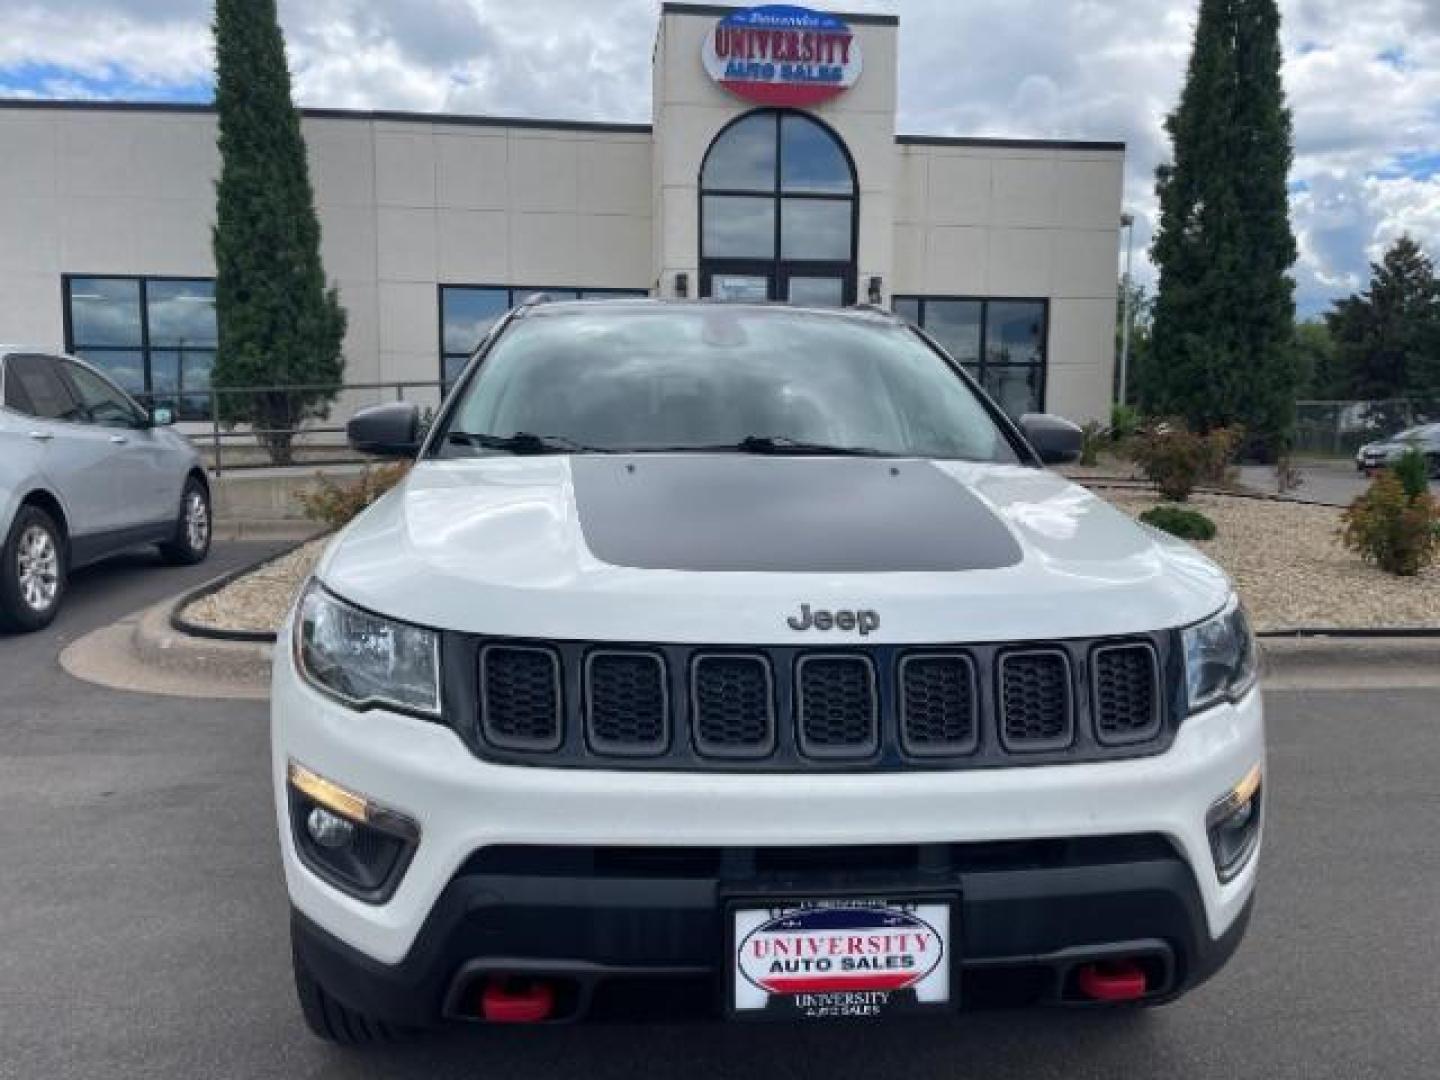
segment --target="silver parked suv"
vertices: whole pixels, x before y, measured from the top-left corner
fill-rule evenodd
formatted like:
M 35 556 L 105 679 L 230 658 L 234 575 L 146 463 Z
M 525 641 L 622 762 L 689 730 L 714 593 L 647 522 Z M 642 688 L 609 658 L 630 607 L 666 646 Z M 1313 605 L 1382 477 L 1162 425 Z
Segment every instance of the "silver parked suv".
M 46 627 L 58 612 L 70 570 L 133 547 L 157 543 L 169 562 L 195 564 L 208 556 L 211 533 L 210 491 L 197 455 L 185 437 L 164 429 L 171 421 L 169 410 L 146 411 L 98 371 L 73 357 L 0 346 L 0 615 L 0 628 L 27 631 Z

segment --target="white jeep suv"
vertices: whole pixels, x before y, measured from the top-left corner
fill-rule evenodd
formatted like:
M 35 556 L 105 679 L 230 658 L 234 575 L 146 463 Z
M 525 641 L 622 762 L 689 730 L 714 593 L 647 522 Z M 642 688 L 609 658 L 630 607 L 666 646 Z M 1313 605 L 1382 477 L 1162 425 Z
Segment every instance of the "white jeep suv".
M 358 449 L 417 458 L 406 480 L 334 539 L 293 611 L 273 673 L 273 766 L 300 1003 L 316 1034 L 357 1043 L 447 1021 L 534 1022 L 695 1012 L 738 1019 L 862 1017 L 1016 1004 L 1084 1005 L 1168 1002 L 1212 975 L 1236 948 L 1249 917 L 1262 824 L 1263 721 L 1252 638 L 1229 581 L 1197 551 L 1142 526 L 1044 466 L 1074 457 L 1079 431 L 1049 416 L 1007 420 L 953 361 L 919 331 L 879 312 L 654 301 L 527 304 L 492 329 L 424 437 L 413 407 L 386 405 L 351 421 Z

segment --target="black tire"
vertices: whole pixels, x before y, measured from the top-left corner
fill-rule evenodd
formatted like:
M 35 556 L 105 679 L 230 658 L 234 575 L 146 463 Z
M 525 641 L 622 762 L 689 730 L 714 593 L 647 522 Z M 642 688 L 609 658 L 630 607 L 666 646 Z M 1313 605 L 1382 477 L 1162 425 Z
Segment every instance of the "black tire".
M 19 510 L 0 551 L 0 629 L 24 632 L 38 631 L 49 625 L 57 615 L 65 595 L 68 573 L 66 537 L 52 516 L 36 506 L 26 505 Z M 41 572 L 45 590 L 53 589 L 46 603 L 34 604 L 36 542 L 41 533 L 53 560 L 53 577 Z M 29 582 L 22 582 L 21 554 L 29 567 Z M 22 541 L 27 551 L 21 552 Z
M 340 1003 L 311 975 L 298 954 L 292 950 L 292 963 L 297 996 L 305 1023 L 314 1036 L 324 1041 L 343 1046 L 368 1046 L 389 1044 L 405 1039 L 411 1032 L 360 1013 Z
M 160 545 L 161 554 L 169 564 L 185 566 L 198 564 L 208 558 L 213 532 L 213 518 L 210 495 L 206 485 L 192 475 L 186 481 L 177 518 L 174 539 Z M 192 529 L 192 513 L 198 513 L 204 520 L 195 522 Z

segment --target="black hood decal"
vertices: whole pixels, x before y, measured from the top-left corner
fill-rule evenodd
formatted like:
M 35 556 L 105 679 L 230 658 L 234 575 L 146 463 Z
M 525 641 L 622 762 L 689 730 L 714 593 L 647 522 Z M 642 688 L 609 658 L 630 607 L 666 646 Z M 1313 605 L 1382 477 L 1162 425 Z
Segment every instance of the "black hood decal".
M 931 463 L 874 458 L 749 456 L 736 454 L 636 455 L 573 456 L 571 463 L 579 521 L 588 547 L 597 558 L 613 565 L 656 570 L 848 573 L 995 569 L 1019 563 L 1022 550 L 1000 519 L 968 489 Z

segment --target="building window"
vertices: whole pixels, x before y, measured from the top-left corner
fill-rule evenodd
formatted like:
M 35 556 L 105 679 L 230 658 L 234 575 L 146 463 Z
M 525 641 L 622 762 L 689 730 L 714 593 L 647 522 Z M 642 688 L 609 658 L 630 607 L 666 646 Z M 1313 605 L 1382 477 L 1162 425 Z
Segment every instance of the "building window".
M 1048 324 L 1048 300 L 985 299 L 897 296 L 893 304 L 895 313 L 925 330 L 979 381 L 1004 412 L 1013 417 L 1044 410 Z
M 209 419 L 210 411 L 209 385 L 218 342 L 213 280 L 133 277 L 70 277 L 64 279 L 66 348 L 107 373 L 121 387 L 151 407 L 169 407 L 180 419 Z
M 707 153 L 700 174 L 700 227 L 701 295 L 736 300 L 784 300 L 795 303 L 833 305 L 854 302 L 857 187 L 855 171 L 843 144 L 827 127 L 804 113 L 764 108 L 741 117 L 719 133 Z
M 537 292 L 558 300 L 647 297 L 647 290 L 558 288 L 541 286 L 478 286 L 442 285 L 440 290 L 441 348 L 441 378 L 447 390 L 456 380 L 471 356 L 495 322 L 516 304 Z

